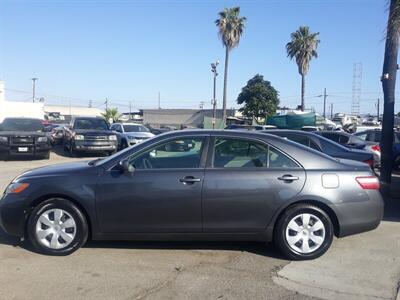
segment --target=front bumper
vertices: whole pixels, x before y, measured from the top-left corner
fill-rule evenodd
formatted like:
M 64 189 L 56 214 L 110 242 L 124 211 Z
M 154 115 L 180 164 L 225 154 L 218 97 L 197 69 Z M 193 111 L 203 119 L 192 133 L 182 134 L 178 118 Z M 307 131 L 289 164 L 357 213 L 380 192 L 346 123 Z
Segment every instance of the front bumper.
M 34 144 L 0 144 L 0 152 L 4 154 L 12 156 L 17 155 L 29 155 L 27 156 L 36 155 L 43 155 L 51 149 L 51 145 L 47 143 L 36 143 Z
M 379 191 L 371 190 L 367 192 L 370 200 L 354 202 L 346 202 L 331 206 L 336 213 L 339 223 L 339 237 L 342 237 L 359 233 L 372 230 L 378 227 L 382 219 L 384 212 L 384 203 Z
M 86 141 L 82 140 L 84 141 L 75 141 L 73 145 L 72 146 L 74 151 L 91 152 L 112 151 L 118 150 L 117 149 L 117 141 Z
M 19 195 L 11 194 L 6 195 L 4 193 L 0 201 L 0 226 L 4 232 L 10 235 L 18 237 L 24 237 L 24 230 L 26 219 L 27 213 L 25 209 L 24 198 L 21 198 Z

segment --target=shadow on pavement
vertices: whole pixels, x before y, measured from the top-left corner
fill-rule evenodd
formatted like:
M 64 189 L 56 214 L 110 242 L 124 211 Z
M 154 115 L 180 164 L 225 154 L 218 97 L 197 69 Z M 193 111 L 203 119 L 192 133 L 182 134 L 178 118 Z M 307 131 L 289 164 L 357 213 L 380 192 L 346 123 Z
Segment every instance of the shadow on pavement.
M 385 210 L 383 220 L 387 221 L 400 222 L 400 174 L 398 173 L 394 173 L 392 177 L 391 190 L 391 195 L 389 196 L 384 197 L 385 205 Z
M 100 156 L 103 157 L 107 156 L 107 153 L 103 153 L 93 152 L 94 153 L 87 152 L 83 152 L 81 153 L 77 153 L 72 157 L 81 157 L 96 158 Z M 52 153 L 53 152 L 59 156 L 64 157 L 71 157 L 70 153 L 66 151 L 65 152 L 62 145 L 54 145 L 52 149 Z

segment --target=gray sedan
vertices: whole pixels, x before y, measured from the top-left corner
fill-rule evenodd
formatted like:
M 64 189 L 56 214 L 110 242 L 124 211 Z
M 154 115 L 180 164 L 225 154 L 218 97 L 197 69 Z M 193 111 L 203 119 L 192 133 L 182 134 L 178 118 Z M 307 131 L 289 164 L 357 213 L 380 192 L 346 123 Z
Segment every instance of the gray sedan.
M 379 182 L 366 164 L 343 160 L 339 161 L 307 147 L 272 135 L 252 132 L 230 131 L 185 130 L 162 134 L 104 159 L 87 162 L 78 162 L 35 169 L 22 174 L 11 182 L 0 201 L 0 225 L 8 234 L 29 239 L 38 252 L 53 255 L 64 255 L 72 253 L 83 245 L 89 237 L 94 240 L 207 240 L 274 241 L 277 247 L 290 259 L 313 259 L 325 253 L 331 245 L 334 236 L 341 237 L 374 229 L 379 225 L 383 212 L 383 202 L 379 192 Z M 169 147 L 178 143 L 189 147 Z

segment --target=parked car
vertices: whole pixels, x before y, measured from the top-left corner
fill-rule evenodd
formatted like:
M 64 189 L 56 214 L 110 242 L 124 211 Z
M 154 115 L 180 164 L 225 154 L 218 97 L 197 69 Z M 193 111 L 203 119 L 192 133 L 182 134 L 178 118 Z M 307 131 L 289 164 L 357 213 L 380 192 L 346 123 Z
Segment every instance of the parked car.
M 383 214 L 383 203 L 379 190 L 379 182 L 366 164 L 348 160 L 337 160 L 296 143 L 269 134 L 252 132 L 208 130 L 199 131 L 183 130 L 164 134 L 145 141 L 109 157 L 88 162 L 82 161 L 39 168 L 24 173 L 13 180 L 7 188 L 0 202 L 0 223 L 6 233 L 28 239 L 38 252 L 53 255 L 65 255 L 73 252 L 85 244 L 88 238 L 96 240 L 173 240 L 180 239 L 215 240 L 274 241 L 278 248 L 291 259 L 313 259 L 328 251 L 335 235 L 341 237 L 374 229 L 379 225 Z M 188 151 L 180 152 L 168 151 L 166 145 L 185 140 L 195 146 Z
M 0 153 L 8 155 L 25 155 L 42 157 L 48 160 L 50 153 L 51 146 L 50 143 L 50 137 L 44 130 L 41 120 L 32 118 L 5 118 L 0 126 Z
M 264 130 L 277 129 L 277 127 L 273 125 L 255 125 L 237 124 L 230 124 L 232 125 L 228 125 L 225 129 L 230 130 Z
M 381 130 L 379 129 L 369 129 L 371 130 L 367 130 L 360 132 L 355 133 L 355 135 L 361 139 L 369 142 L 380 143 L 381 139 Z M 394 131 L 393 150 L 393 167 L 396 169 L 400 169 L 400 132 L 398 131 Z
M 362 162 L 368 164 L 372 169 L 374 165 L 374 159 L 373 154 L 369 152 L 364 150 L 354 149 L 349 149 L 322 136 L 315 133 L 302 131 L 290 130 L 270 130 L 265 132 L 289 139 L 296 142 L 326 154 L 332 157 L 340 159 L 348 159 L 357 161 Z
M 61 124 L 57 124 L 58 126 L 51 129 L 50 134 L 51 144 L 54 145 L 58 145 L 63 143 L 64 139 L 65 131 L 65 127 L 66 125 Z
M 105 152 L 111 155 L 117 151 L 118 143 L 116 134 L 110 129 L 108 124 L 103 118 L 93 117 L 73 117 L 69 126 L 66 126 L 65 131 L 63 144 L 64 150 L 69 152 L 71 156 L 79 152 L 92 152 L 98 153 Z
M 315 126 L 304 126 L 300 129 L 303 131 L 312 132 L 316 132 L 320 130 L 319 127 Z
M 344 146 L 351 149 L 363 149 L 371 152 L 374 156 L 374 167 L 380 167 L 381 153 L 379 143 L 375 142 L 366 141 L 353 134 L 350 134 L 346 132 L 340 131 L 324 131 L 316 133 L 320 135 Z
M 149 138 L 154 136 L 147 127 L 140 124 L 130 123 L 115 123 L 111 125 L 110 129 L 116 132 L 118 140 L 119 149 L 123 149 L 141 142 Z

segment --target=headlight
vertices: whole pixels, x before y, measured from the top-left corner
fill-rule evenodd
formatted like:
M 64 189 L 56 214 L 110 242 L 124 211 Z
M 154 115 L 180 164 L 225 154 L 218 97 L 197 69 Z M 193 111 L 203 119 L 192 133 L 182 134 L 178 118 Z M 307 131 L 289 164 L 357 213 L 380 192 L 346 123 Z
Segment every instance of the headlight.
M 109 139 L 110 141 L 114 141 L 117 140 L 117 136 L 115 135 L 109 135 Z
M 37 140 L 37 142 L 47 142 L 48 138 L 46 137 L 38 137 Z
M 0 142 L 8 142 L 8 138 L 3 136 L 0 136 Z
M 15 193 L 19 193 L 28 188 L 29 184 L 27 183 L 22 183 L 14 182 L 16 183 L 12 183 L 6 188 L 5 193 L 6 194 Z
M 84 140 L 84 135 L 75 135 L 74 138 L 76 140 Z

